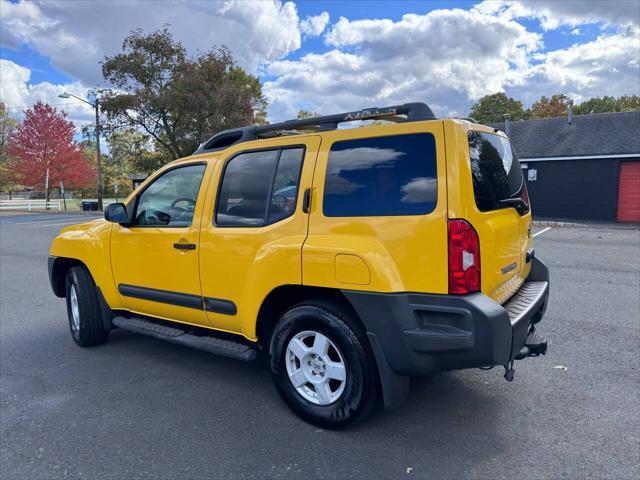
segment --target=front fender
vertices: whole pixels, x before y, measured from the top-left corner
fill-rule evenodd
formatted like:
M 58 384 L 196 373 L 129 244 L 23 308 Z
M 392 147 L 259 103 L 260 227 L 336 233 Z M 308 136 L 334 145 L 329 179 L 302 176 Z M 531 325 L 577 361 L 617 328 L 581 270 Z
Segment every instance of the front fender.
M 63 228 L 51 244 L 49 255 L 53 257 L 78 260 L 88 268 L 96 284 L 100 289 L 107 303 L 112 308 L 120 308 L 120 299 L 115 286 L 111 270 L 110 243 L 111 232 L 113 224 L 102 219 L 94 221 Z

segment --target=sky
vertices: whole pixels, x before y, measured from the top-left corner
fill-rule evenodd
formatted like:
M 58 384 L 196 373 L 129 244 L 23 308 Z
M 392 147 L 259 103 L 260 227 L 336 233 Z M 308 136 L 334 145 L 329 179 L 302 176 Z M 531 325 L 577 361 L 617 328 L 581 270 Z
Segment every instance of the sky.
M 523 101 L 526 107 L 541 96 L 564 92 L 578 103 L 593 96 L 640 94 L 640 0 L 598 0 L 359 1 L 201 0 L 133 0 L 95 1 L 51 0 L 46 1 L 0 0 L 0 98 L 18 119 L 24 109 L 40 99 L 65 110 L 78 126 L 92 122 L 92 108 L 79 102 L 57 98 L 64 91 L 83 96 L 94 87 L 108 87 L 101 75 L 100 61 L 121 51 L 122 41 L 134 27 L 150 33 L 168 23 L 175 37 L 194 56 L 216 45 L 227 45 L 241 67 L 260 77 L 269 105 L 268 115 L 270 122 L 294 118 L 300 109 L 326 114 L 419 101 L 428 103 L 438 116 L 467 116 L 470 106 L 484 95 L 501 91 Z

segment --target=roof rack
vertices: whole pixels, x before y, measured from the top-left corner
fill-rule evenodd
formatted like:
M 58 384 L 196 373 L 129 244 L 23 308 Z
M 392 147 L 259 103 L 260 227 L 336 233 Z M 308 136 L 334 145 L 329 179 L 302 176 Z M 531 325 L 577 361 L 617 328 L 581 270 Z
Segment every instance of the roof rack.
M 457 117 L 451 117 L 452 119 L 463 120 L 473 123 L 474 123 L 478 124 L 479 122 L 472 117 L 461 117 L 455 116 Z
M 299 130 L 324 131 L 337 129 L 339 123 L 362 120 L 383 119 L 396 122 L 405 122 L 436 119 L 430 107 L 423 103 L 408 103 L 401 105 L 370 108 L 357 111 L 336 114 L 302 119 L 295 119 L 268 125 L 257 125 L 225 130 L 216 134 L 201 144 L 193 155 L 211 151 L 221 150 L 235 144 L 258 139 L 294 133 Z

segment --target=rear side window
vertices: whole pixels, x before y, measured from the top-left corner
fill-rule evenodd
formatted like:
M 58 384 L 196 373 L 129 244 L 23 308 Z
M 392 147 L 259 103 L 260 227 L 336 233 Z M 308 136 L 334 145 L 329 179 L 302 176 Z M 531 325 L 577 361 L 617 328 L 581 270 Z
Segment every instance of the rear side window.
M 523 191 L 523 174 L 516 154 L 507 138 L 496 134 L 474 131 L 470 131 L 468 135 L 470 158 L 476 204 L 479 210 L 483 212 L 506 208 L 505 204 L 500 200 L 516 197 Z
M 324 190 L 323 209 L 324 215 L 330 217 L 418 215 L 429 213 L 435 209 L 437 196 L 437 181 L 435 140 L 432 134 L 423 133 L 350 140 L 334 143 L 329 154 Z
M 237 155 L 228 162 L 223 175 L 215 219 L 218 226 L 262 226 L 277 222 L 292 215 L 295 209 L 301 169 L 304 152 L 304 148 L 291 148 L 280 150 L 273 150 L 249 152 Z

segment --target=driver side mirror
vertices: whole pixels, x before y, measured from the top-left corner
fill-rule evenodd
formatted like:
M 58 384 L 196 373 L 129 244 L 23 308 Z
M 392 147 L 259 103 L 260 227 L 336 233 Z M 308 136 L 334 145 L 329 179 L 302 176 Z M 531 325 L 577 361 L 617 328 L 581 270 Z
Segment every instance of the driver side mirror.
M 104 215 L 105 220 L 116 223 L 123 224 L 129 224 L 129 219 L 126 207 L 123 203 L 114 203 L 107 206 L 105 210 Z

